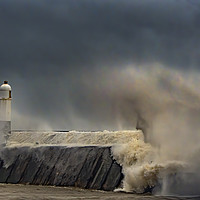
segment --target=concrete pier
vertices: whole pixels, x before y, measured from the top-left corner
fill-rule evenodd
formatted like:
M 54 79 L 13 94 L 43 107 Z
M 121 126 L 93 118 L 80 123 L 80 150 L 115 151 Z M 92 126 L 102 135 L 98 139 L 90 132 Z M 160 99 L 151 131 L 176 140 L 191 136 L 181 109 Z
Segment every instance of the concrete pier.
M 48 146 L 30 147 L 19 147 L 5 148 L 1 151 L 0 170 L 0 183 L 15 183 L 28 184 L 45 185 L 68 186 L 73 186 L 91 189 L 101 189 L 110 191 L 119 186 L 123 177 L 121 166 L 112 158 L 110 147 L 92 146 L 77 147 L 57 146 Z

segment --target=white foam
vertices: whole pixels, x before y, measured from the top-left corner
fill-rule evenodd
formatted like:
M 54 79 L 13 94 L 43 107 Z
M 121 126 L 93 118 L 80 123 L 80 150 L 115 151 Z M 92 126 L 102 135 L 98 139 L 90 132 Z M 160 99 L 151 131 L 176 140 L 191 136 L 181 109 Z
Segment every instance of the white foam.
M 41 132 L 41 131 L 36 132 L 34 131 L 14 131 L 10 137 L 8 141 L 7 146 L 11 146 L 28 145 L 32 146 L 35 145 L 71 145 L 75 146 L 75 145 L 79 146 L 92 145 L 101 145 L 111 146 L 115 144 L 123 144 L 127 143 L 131 139 L 129 138 L 139 139 L 143 139 L 143 135 L 141 131 L 137 130 L 133 130 L 113 131 L 108 131 L 106 130 L 104 131 L 87 132 L 79 131 L 59 132 L 45 131 Z

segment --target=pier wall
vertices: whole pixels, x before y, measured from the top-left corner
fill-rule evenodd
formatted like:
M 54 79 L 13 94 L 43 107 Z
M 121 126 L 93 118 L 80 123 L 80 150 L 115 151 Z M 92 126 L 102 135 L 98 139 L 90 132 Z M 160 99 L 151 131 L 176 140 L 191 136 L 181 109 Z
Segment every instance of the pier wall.
M 113 190 L 120 185 L 123 176 L 121 167 L 112 157 L 110 147 L 90 146 L 78 147 L 56 146 L 48 146 L 30 147 L 19 147 L 5 148 L 1 151 L 0 158 L 0 183 L 26 184 L 43 185 L 68 186 L 72 186 L 91 189 Z

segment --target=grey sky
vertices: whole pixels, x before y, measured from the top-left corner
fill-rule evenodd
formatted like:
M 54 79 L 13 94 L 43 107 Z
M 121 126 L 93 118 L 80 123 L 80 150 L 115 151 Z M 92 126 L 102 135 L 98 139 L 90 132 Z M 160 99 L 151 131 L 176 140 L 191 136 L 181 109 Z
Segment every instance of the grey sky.
M 96 0 L 2 0 L 0 4 L 0 61 L 1 67 L 0 80 L 8 79 L 12 85 L 14 94 L 13 109 L 20 116 L 28 116 L 31 120 L 42 119 L 55 129 L 94 129 L 115 128 L 115 121 L 113 107 L 113 96 L 104 92 L 106 74 L 112 71 L 120 71 L 128 65 L 134 65 L 134 68 L 159 64 L 169 69 L 175 69 L 179 71 L 195 71 L 199 73 L 200 59 L 200 2 L 192 0 Z M 27 125 L 20 122 L 20 117 L 14 117 L 15 128 L 32 127 L 31 122 Z M 102 95 L 97 96 L 98 92 Z

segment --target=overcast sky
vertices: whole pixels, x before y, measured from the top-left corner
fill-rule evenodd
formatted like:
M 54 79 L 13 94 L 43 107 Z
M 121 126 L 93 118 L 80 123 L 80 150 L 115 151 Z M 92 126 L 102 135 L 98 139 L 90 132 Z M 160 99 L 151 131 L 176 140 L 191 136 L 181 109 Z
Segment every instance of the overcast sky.
M 110 90 L 104 88 L 111 88 L 120 87 L 113 75 L 129 68 L 139 69 L 144 68 L 149 70 L 153 66 L 161 66 L 169 71 L 174 70 L 186 73 L 194 72 L 198 75 L 200 68 L 200 2 L 195 0 L 0 0 L 0 81 L 9 80 L 13 90 L 13 124 L 14 129 L 32 128 L 36 127 L 58 129 L 118 129 L 115 107 L 115 98 Z M 125 85 L 122 90 L 126 90 Z

